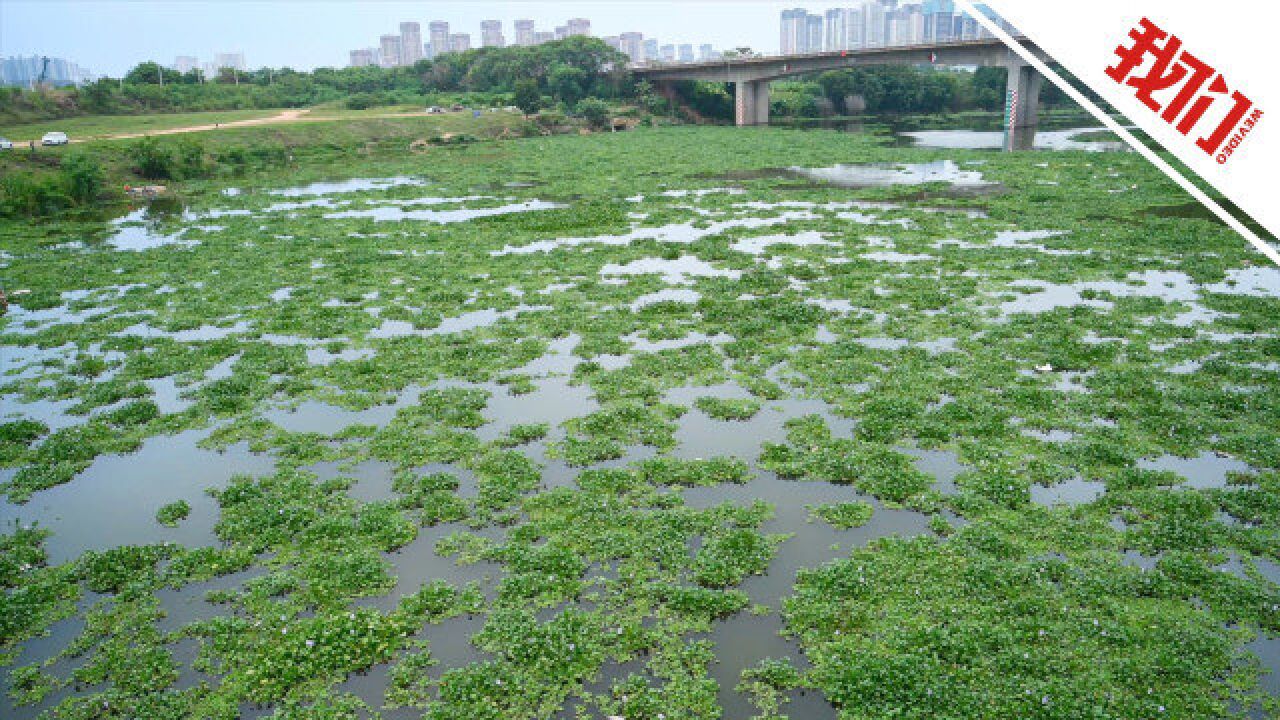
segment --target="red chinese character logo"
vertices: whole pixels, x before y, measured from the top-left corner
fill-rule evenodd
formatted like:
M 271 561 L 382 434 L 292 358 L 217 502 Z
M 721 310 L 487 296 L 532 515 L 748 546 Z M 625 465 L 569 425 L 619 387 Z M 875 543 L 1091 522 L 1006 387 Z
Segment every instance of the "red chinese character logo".
M 1230 91 L 1225 78 L 1211 66 L 1185 50 L 1180 39 L 1165 32 L 1146 18 L 1142 18 L 1139 27 L 1129 31 L 1133 43 L 1131 47 L 1120 46 L 1114 51 L 1120 60 L 1105 71 L 1116 82 L 1136 88 L 1135 96 L 1150 109 L 1161 113 L 1161 118 L 1174 125 L 1182 135 L 1188 135 L 1218 98 L 1225 96 Z M 1246 119 L 1254 103 L 1239 91 L 1231 91 L 1233 105 L 1213 132 L 1195 142 L 1206 154 L 1215 155 L 1231 137 L 1233 150 L 1261 116 L 1261 110 L 1256 110 Z M 1176 95 L 1163 106 L 1152 94 L 1179 86 Z M 1135 72 L 1144 66 L 1150 56 L 1153 62 L 1143 75 Z M 1232 131 L 1238 129 L 1239 138 L 1232 137 Z M 1226 162 L 1220 154 L 1218 162 Z

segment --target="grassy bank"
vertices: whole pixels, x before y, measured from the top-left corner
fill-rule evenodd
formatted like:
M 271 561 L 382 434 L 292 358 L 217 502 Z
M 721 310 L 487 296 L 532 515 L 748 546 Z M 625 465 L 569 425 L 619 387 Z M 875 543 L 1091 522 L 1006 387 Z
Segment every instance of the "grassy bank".
M 70 146 L 22 148 L 0 154 L 0 213 L 39 215 L 68 211 L 93 211 L 126 201 L 125 186 L 156 183 L 167 185 L 171 192 L 181 193 L 184 187 L 221 179 L 245 177 L 269 178 L 311 165 L 327 165 L 371 158 L 419 155 L 441 145 L 575 130 L 582 122 L 558 116 L 535 122 L 513 112 L 486 112 L 475 118 L 469 111 L 436 115 L 324 109 L 288 122 L 228 127 L 143 139 L 90 139 Z M 178 116 L 85 118 L 81 130 L 92 128 L 104 133 L 130 133 L 214 122 L 258 119 L 275 116 L 276 112 L 191 114 L 178 123 Z M 90 196 L 74 201 L 67 196 L 72 181 L 66 174 L 65 160 L 73 157 L 98 168 L 96 185 Z

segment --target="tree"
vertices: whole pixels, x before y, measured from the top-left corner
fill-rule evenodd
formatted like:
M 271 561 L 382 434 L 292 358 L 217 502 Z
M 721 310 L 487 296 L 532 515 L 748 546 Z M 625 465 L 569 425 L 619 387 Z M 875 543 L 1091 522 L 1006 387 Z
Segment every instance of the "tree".
M 858 95 L 851 72 L 835 70 L 822 73 L 817 80 L 822 88 L 825 96 L 835 107 L 841 109 L 842 112 L 849 113 L 849 109 L 845 106 L 847 97 Z
M 124 81 L 130 84 L 143 85 L 177 84 L 181 82 L 181 74 L 174 70 L 168 69 L 153 61 L 149 61 L 138 64 L 126 74 Z
M 117 86 L 114 80 L 103 78 L 84 86 L 79 90 L 82 107 L 87 111 L 100 114 L 107 114 L 117 109 L 117 105 L 115 97 Z
M 580 68 L 562 64 L 554 65 L 548 75 L 548 86 L 551 93 L 556 99 L 563 102 L 567 105 L 572 106 L 582 99 L 585 93 L 584 89 L 589 79 L 586 71 Z
M 536 114 L 542 105 L 542 98 L 536 82 L 531 79 L 521 79 L 516 81 L 514 91 L 514 103 L 526 116 Z
M 585 118 L 591 126 L 598 129 L 606 126 L 609 118 L 609 107 L 605 102 L 597 98 L 589 97 L 583 99 L 577 103 L 576 112 Z

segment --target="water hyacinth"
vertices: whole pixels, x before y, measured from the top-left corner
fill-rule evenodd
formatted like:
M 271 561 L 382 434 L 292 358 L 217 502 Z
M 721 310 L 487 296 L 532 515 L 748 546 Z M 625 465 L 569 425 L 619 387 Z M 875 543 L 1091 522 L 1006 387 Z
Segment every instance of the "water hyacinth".
M 398 707 L 437 720 L 571 716 L 664 720 L 728 717 L 1215 718 L 1276 711 L 1258 662 L 1280 631 L 1276 536 L 1280 507 L 1274 274 L 1216 222 L 1160 214 L 1186 199 L 1134 154 L 1066 151 L 1036 154 L 890 147 L 875 135 L 690 126 L 435 146 L 429 168 L 403 152 L 413 121 L 385 120 L 373 141 L 360 125 L 241 129 L 207 140 L 210 155 L 261 158 L 265 168 L 235 178 L 240 194 L 222 195 L 225 177 L 190 183 L 183 212 L 139 211 L 137 223 L 54 218 L 37 226 L 2 219 L 4 289 L 23 287 L 0 326 L 7 417 L 0 424 L 0 489 L 13 501 L 0 542 L 0 656 L 9 680 L 3 717 L 370 717 Z M 770 170 L 947 160 L 1000 186 L 997 192 L 961 195 L 945 184 L 849 188 Z M 285 209 L 277 191 L 329 178 L 335 167 L 359 178 Z M 184 239 L 123 252 L 111 242 L 122 231 Z

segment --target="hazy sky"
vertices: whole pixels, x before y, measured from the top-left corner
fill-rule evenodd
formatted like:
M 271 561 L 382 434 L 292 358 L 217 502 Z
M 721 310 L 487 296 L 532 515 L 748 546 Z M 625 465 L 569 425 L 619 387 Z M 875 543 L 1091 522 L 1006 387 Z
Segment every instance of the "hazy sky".
M 206 61 L 217 51 L 244 51 L 249 66 L 288 66 L 300 69 L 346 65 L 350 48 L 377 46 L 379 34 L 397 32 L 401 20 L 420 21 L 425 38 L 428 20 L 448 20 L 452 32 L 470 32 L 474 46 L 479 46 L 479 22 L 485 19 L 502 19 L 508 43 L 514 38 L 513 19 L 534 18 L 539 30 L 550 30 L 570 17 L 590 18 L 594 35 L 600 36 L 635 30 L 666 43 L 711 43 L 718 48 L 746 45 L 759 50 L 777 51 L 780 13 L 783 8 L 802 6 L 813 12 L 857 4 L 851 0 L 840 2 L 780 2 L 769 0 L 632 0 L 491 2 L 479 0 L 442 2 L 371 0 L 361 2 L 327 0 L 0 0 L 0 56 L 36 54 L 67 58 L 96 73 L 116 75 L 142 60 L 156 60 L 170 65 L 177 55 L 194 55 Z

